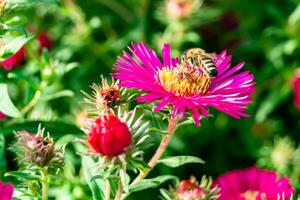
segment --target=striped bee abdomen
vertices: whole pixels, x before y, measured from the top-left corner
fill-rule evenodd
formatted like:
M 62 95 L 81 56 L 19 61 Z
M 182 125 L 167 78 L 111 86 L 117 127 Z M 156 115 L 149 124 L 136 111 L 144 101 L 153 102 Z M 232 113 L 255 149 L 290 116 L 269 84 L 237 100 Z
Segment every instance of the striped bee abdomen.
M 216 66 L 213 60 L 209 57 L 203 56 L 199 56 L 199 60 L 198 58 L 200 65 L 198 66 L 201 66 L 204 71 L 211 77 L 216 77 L 217 75 L 217 71 Z

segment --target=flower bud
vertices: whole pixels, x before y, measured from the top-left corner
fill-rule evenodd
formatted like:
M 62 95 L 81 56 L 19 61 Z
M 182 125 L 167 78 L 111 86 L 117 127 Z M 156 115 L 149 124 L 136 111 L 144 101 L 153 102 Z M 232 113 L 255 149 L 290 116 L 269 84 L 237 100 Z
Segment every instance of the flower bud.
M 6 119 L 6 115 L 4 113 L 0 112 L 0 121 L 2 121 Z
M 205 195 L 205 193 L 204 189 L 201 188 L 194 178 L 190 178 L 192 179 L 184 180 L 182 181 L 179 186 L 177 190 L 177 194 L 178 200 L 202 200 Z
M 297 109 L 300 110 L 300 68 L 296 70 L 295 76 L 293 82 L 294 98 L 294 103 Z
M 200 5 L 201 4 L 199 0 L 168 0 L 166 3 L 166 11 L 168 18 L 170 18 L 172 20 L 180 20 L 180 19 L 188 17 L 192 15 L 194 11 L 198 9 Z
M 112 84 L 108 84 L 107 80 L 105 78 L 101 77 L 102 80 L 101 85 L 95 84 L 94 83 L 91 87 L 93 90 L 92 95 L 91 95 L 84 93 L 85 94 L 87 98 L 84 100 L 93 107 L 95 108 L 91 110 L 94 112 L 99 114 L 103 112 L 104 111 L 116 108 L 121 102 L 121 91 L 119 87 L 117 81 L 116 83 L 112 80 Z
M 99 153 L 105 156 L 112 157 L 117 156 L 123 153 L 125 153 L 128 148 L 132 143 L 132 135 L 129 129 L 126 124 L 120 121 L 115 115 L 111 114 L 106 114 L 96 119 L 90 129 L 87 135 L 88 137 L 88 142 L 92 149 L 97 153 Z
M 38 134 L 37 135 L 31 134 L 25 131 L 21 131 L 20 133 L 19 131 L 19 135 L 22 139 L 25 151 L 25 156 L 30 162 L 42 167 L 46 166 L 49 162 L 54 156 L 54 143 L 52 139 L 53 138 L 48 137 L 44 138 L 42 135 Z
M 39 129 L 37 134 L 32 134 L 25 131 L 20 131 L 16 133 L 16 137 L 18 138 L 18 142 L 11 149 L 16 152 L 23 162 L 36 165 L 42 167 L 48 166 L 48 169 L 55 165 L 56 170 L 63 165 L 64 161 L 63 156 L 63 151 L 60 149 L 56 150 L 54 144 L 53 140 L 48 133 L 46 137 L 44 137 L 44 129 Z
M 50 37 L 46 31 L 44 32 L 40 32 L 37 37 L 37 38 L 39 42 L 41 50 L 43 48 L 49 49 L 50 50 L 53 46 L 53 41 Z

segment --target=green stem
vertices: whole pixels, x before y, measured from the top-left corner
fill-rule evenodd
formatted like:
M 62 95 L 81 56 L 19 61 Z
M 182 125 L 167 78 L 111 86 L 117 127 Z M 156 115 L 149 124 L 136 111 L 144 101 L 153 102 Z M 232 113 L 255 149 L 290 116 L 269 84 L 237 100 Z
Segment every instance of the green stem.
M 155 167 L 163 153 L 164 153 L 170 142 L 174 134 L 178 121 L 177 117 L 175 118 L 171 118 L 169 122 L 169 124 L 167 130 L 168 133 L 164 136 L 158 148 L 155 153 L 151 159 L 148 164 L 149 167 L 140 172 L 140 173 L 132 183 L 133 184 L 135 184 L 139 182 L 145 178 L 154 167 Z
M 47 177 L 48 173 L 46 168 L 42 168 L 41 171 L 41 175 L 42 191 L 42 200 L 48 200 L 48 194 L 49 186 L 48 179 Z
M 105 200 L 110 200 L 110 195 L 111 189 L 109 180 L 106 178 L 105 179 L 106 188 L 105 195 Z
M 21 114 L 25 114 L 33 108 L 36 104 L 41 96 L 41 92 L 39 89 L 35 94 L 31 101 L 27 104 L 28 105 L 24 107 L 21 112 L 23 113 Z

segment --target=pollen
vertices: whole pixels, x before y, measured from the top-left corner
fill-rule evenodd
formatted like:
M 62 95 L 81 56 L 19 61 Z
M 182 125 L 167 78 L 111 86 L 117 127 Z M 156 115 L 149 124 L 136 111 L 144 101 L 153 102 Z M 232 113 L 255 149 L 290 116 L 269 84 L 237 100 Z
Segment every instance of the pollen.
M 173 93 L 177 96 L 183 96 L 187 97 L 188 96 L 201 95 L 205 95 L 207 92 L 210 86 L 211 82 L 210 77 L 209 77 L 201 71 L 201 69 L 183 65 L 178 65 L 177 67 L 173 68 L 171 68 L 165 67 L 158 71 L 158 75 L 157 77 L 159 82 L 164 89 L 169 92 Z
M 256 200 L 259 194 L 259 192 L 257 191 L 247 191 L 243 193 L 243 198 L 244 196 L 245 200 Z

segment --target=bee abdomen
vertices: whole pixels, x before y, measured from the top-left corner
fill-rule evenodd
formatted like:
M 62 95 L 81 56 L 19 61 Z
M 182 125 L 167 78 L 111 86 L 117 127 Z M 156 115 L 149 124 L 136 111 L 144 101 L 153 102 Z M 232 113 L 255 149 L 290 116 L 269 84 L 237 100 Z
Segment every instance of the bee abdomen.
M 217 71 L 216 66 L 212 59 L 204 57 L 203 56 L 202 61 L 203 61 L 202 66 L 204 69 L 209 75 L 209 76 L 214 77 L 218 76 L 217 75 Z

